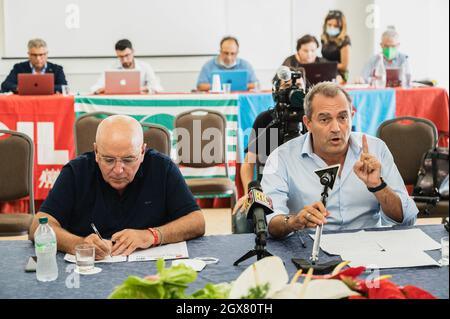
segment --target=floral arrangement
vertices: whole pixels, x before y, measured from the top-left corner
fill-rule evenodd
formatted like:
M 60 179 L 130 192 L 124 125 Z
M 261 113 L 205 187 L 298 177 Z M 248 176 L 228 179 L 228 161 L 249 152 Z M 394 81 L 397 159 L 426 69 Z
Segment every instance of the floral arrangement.
M 436 299 L 433 295 L 426 291 L 411 285 L 400 287 L 389 280 L 390 276 L 384 276 L 374 279 L 360 279 L 359 277 L 367 268 L 359 267 L 343 269 L 349 262 L 344 262 L 338 265 L 331 274 L 322 276 L 313 276 L 313 269 L 309 270 L 307 274 L 302 274 L 301 270 L 296 273 L 289 283 L 285 266 L 280 258 L 275 256 L 263 258 L 251 265 L 232 283 L 206 284 L 205 287 L 188 296 L 185 292 L 190 283 L 194 282 L 197 277 L 196 271 L 185 265 L 181 264 L 165 269 L 165 262 L 161 259 L 157 261 L 158 274 L 142 278 L 132 276 L 128 277 L 108 298 L 139 299 L 143 298 L 158 299 L 237 299 L 241 298 L 250 299 L 272 298 L 277 299 L 340 299 L 344 298 L 353 299 Z M 302 283 L 298 282 L 303 277 Z

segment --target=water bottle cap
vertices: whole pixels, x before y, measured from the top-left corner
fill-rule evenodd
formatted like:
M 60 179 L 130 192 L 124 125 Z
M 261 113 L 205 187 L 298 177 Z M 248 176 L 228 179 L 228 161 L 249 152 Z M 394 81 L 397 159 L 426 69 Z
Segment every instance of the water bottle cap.
M 39 224 L 47 224 L 48 222 L 48 218 L 46 217 L 42 217 L 40 218 L 39 219 Z

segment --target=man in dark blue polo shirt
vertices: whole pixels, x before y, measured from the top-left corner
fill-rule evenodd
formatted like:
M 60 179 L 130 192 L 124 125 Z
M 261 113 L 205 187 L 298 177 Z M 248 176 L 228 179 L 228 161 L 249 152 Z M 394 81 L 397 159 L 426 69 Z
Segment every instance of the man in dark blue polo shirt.
M 52 190 L 36 215 L 30 228 L 30 236 L 32 240 L 40 217 L 47 217 L 57 236 L 58 250 L 74 254 L 74 247 L 81 243 L 90 243 L 96 245 L 96 258 L 101 259 L 108 255 L 128 255 L 138 248 L 146 248 L 164 243 L 183 241 L 203 235 L 205 228 L 204 217 L 176 165 L 167 157 L 152 150 L 145 150 L 142 127 L 135 119 L 121 114 L 109 117 L 101 122 L 98 128 L 93 152 L 83 154 L 64 166 Z M 93 231 L 91 223 L 95 224 L 102 237 L 112 240 L 101 240 Z

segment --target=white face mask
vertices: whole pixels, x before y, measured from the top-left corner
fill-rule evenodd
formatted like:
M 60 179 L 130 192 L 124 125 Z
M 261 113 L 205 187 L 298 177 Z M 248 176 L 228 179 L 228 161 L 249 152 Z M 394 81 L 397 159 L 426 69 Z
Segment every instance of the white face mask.
M 218 64 L 223 67 L 227 69 L 229 69 L 235 67 L 237 64 L 237 59 L 233 62 L 235 63 L 229 64 L 225 64 L 220 58 L 220 57 L 216 60 L 218 60 Z

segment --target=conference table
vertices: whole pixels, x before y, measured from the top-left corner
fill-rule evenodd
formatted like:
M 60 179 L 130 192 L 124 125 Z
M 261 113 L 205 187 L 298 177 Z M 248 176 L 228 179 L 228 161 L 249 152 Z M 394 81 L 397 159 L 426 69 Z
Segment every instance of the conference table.
M 219 111 L 225 115 L 227 121 L 226 152 L 230 177 L 240 187 L 239 174 L 235 175 L 244 157 L 244 152 L 254 120 L 260 112 L 275 107 L 271 92 L 259 91 L 257 92 L 238 92 L 230 94 L 204 93 L 169 93 L 149 95 L 124 96 L 120 95 L 108 96 L 83 95 L 71 96 L 56 95 L 52 96 L 32 96 L 0 95 L 0 128 L 16 130 L 27 133 L 35 142 L 35 199 L 42 201 L 47 195 L 64 164 L 75 156 L 73 129 L 76 118 L 87 112 L 102 111 L 132 115 L 139 120 L 163 125 L 172 131 L 174 118 L 182 112 L 200 108 Z M 441 137 L 440 142 L 441 146 L 448 146 L 449 126 L 449 112 L 448 93 L 444 88 L 427 88 L 395 89 L 362 89 L 348 88 L 348 92 L 352 96 L 355 115 L 353 122 L 353 130 L 375 135 L 378 127 L 385 120 L 401 116 L 415 116 L 429 119 L 435 123 Z M 218 166 L 207 170 L 179 167 L 186 178 L 201 177 L 219 177 L 225 174 L 224 166 Z M 2 206 L 0 211 L 11 211 L 11 208 Z M 175 148 L 172 148 L 172 157 L 175 158 Z
M 127 262 L 108 264 L 97 264 L 102 270 L 99 274 L 87 276 L 80 276 L 74 273 L 74 265 L 63 260 L 64 254 L 59 252 L 57 256 L 59 275 L 56 281 L 44 283 L 37 281 L 35 273 L 29 273 L 24 271 L 28 258 L 34 254 L 34 247 L 30 241 L 0 241 L 1 270 L 0 277 L 0 298 L 8 299 L 17 298 L 59 298 L 63 299 L 84 298 L 105 298 L 130 275 L 141 277 L 156 274 L 156 265 L 155 261 L 137 262 Z M 232 282 L 250 265 L 257 260 L 255 256 L 241 263 L 237 266 L 233 266 L 234 262 L 248 251 L 254 248 L 254 234 L 234 234 L 236 235 L 205 236 L 187 242 L 189 257 L 214 257 L 220 260 L 215 264 L 209 264 L 199 273 L 196 281 L 190 285 L 186 292 L 191 293 L 204 287 L 206 283 Z M 391 281 L 399 285 L 415 285 L 428 291 L 438 298 L 449 299 L 449 267 L 430 266 L 426 267 L 387 269 L 380 269 L 377 275 L 392 275 Z M 306 248 L 302 248 L 298 236 L 291 236 L 281 240 L 268 239 L 266 249 L 283 260 L 290 279 L 295 274 L 296 269 L 290 258 L 309 258 L 313 243 L 312 239 L 304 234 L 303 238 L 306 244 Z M 442 225 L 417 226 L 436 241 L 449 234 Z M 321 251 L 318 258 L 322 262 L 339 259 L 339 257 L 329 255 Z M 440 250 L 426 252 L 435 260 L 440 260 Z M 373 279 L 376 273 L 366 272 L 361 277 L 371 276 Z M 170 266 L 171 262 L 167 259 L 166 266 Z M 397 227 L 393 229 L 405 229 L 405 227 Z

